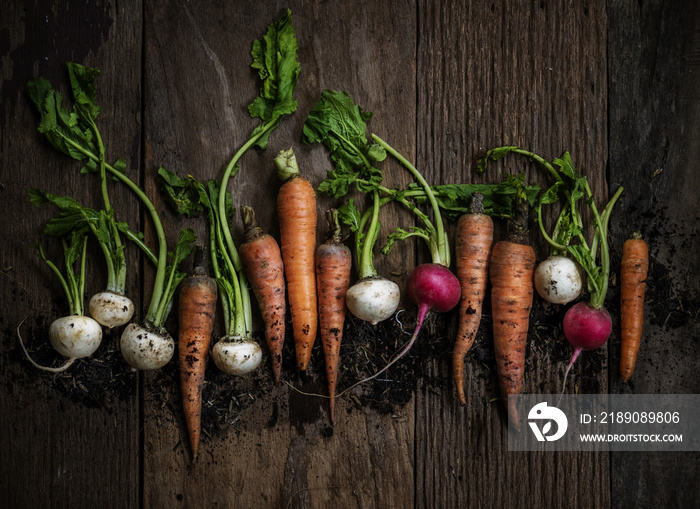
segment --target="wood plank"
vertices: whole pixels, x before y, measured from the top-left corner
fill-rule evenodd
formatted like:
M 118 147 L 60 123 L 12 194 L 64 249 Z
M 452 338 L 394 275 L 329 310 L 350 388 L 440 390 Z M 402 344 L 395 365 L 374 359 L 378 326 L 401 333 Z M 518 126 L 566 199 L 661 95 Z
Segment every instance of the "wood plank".
M 700 390 L 700 379 L 695 368 L 700 285 L 691 275 L 700 272 L 700 260 L 697 255 L 697 193 L 700 189 L 700 180 L 692 162 L 700 155 L 700 37 L 700 6 L 696 3 L 670 0 L 644 3 L 616 1 L 609 4 L 610 144 L 610 180 L 625 186 L 626 193 L 612 225 L 613 244 L 618 258 L 624 241 L 632 231 L 640 230 L 650 244 L 650 268 L 647 285 L 644 333 L 635 371 L 628 384 L 619 383 L 619 343 L 612 350 L 610 361 L 612 391 L 627 394 L 697 394 Z M 700 455 L 695 452 L 642 454 L 612 453 L 612 507 L 694 506 L 699 498 Z
M 516 2 L 444 2 L 419 4 L 419 26 L 423 27 L 418 54 L 418 161 L 435 183 L 466 182 L 498 182 L 503 172 L 526 173 L 528 182 L 548 185 L 544 170 L 515 157 L 490 167 L 488 175 L 477 176 L 474 162 L 492 147 L 517 144 L 551 160 L 568 150 L 581 172 L 588 176 L 598 200 L 606 200 L 606 19 L 604 2 Z M 433 376 L 442 382 L 436 387 L 432 385 L 417 394 L 416 507 L 518 507 L 532 504 L 542 507 L 607 507 L 611 503 L 607 454 L 545 454 L 508 452 L 505 414 L 498 390 L 487 303 L 480 336 L 466 360 L 465 384 L 468 401 L 463 409 L 456 398 L 449 369 L 450 353 L 433 363 Z M 528 360 L 523 393 L 558 393 L 561 389 L 563 370 L 572 352 L 562 346 L 556 309 L 546 308 L 536 297 L 530 324 Z M 592 370 L 586 353 L 573 371 L 573 380 L 583 380 L 584 392 L 607 391 L 607 373 L 600 365 Z M 539 262 L 548 255 L 536 231 L 531 233 Z M 453 343 L 454 325 L 445 332 L 444 342 Z M 501 224 L 495 241 L 504 238 Z
M 42 360 L 50 360 L 47 329 L 52 320 L 68 312 L 58 281 L 30 247 L 40 240 L 40 230 L 52 212 L 48 206 L 37 209 L 29 203 L 27 192 L 30 187 L 71 196 L 92 207 L 101 206 L 98 178 L 78 174 L 82 164 L 56 152 L 37 132 L 38 117 L 25 89 L 26 82 L 39 74 L 51 80 L 69 99 L 70 93 L 64 62 L 70 60 L 101 68 L 104 72 L 98 83 L 98 102 L 103 107 L 99 127 L 112 160 L 123 155 L 130 164 L 130 170 L 138 177 L 140 150 L 139 110 L 141 11 L 138 3 L 118 7 L 79 1 L 54 2 L 42 1 L 33 3 L 3 2 L 0 8 L 3 29 L 0 47 L 3 61 L 0 109 L 0 167 L 2 171 L 2 194 L 5 213 L 0 220 L 0 230 L 11 239 L 0 246 L 2 266 L 0 374 L 0 426 L 10 434 L 0 445 L 0 507 L 54 507 L 58 506 L 137 507 L 139 502 L 139 412 L 135 377 L 117 368 L 125 383 L 117 392 L 112 385 L 90 386 L 91 398 L 70 387 L 75 380 L 88 382 L 83 372 L 100 369 L 94 362 L 80 361 L 64 376 L 42 374 L 23 359 L 14 330 L 23 319 L 22 334 L 34 353 L 43 352 Z M 130 207 L 118 210 L 119 218 L 139 227 L 139 214 L 132 198 L 123 190 L 113 187 L 112 202 Z M 90 251 L 87 293 L 102 290 L 104 272 L 99 253 Z M 130 255 L 128 289 L 138 304 L 137 257 Z M 117 335 L 106 335 L 96 357 L 105 358 L 118 349 Z M 56 242 L 44 239 L 48 254 L 59 255 Z
M 179 173 L 190 172 L 199 179 L 220 178 L 225 166 L 259 122 L 248 116 L 247 107 L 257 94 L 258 79 L 250 68 L 250 46 L 288 6 L 292 9 L 302 67 L 297 90 L 298 110 L 272 134 L 267 151 L 250 151 L 241 159 L 242 169 L 229 186 L 236 204 L 254 205 L 260 226 L 278 236 L 274 202 L 279 185 L 271 161 L 280 149 L 294 148 L 302 171 L 316 187 L 331 167 L 325 148 L 305 146 L 301 141 L 301 125 L 325 88 L 346 89 L 362 107 L 375 113 L 373 128 L 392 131 L 402 150 L 411 151 L 415 143 L 415 7 L 411 3 L 388 5 L 376 2 L 287 3 L 198 5 L 174 2 L 147 2 L 145 33 L 146 101 L 145 105 L 146 143 L 150 147 L 147 184 L 155 193 L 153 170 L 161 164 Z M 190 467 L 178 411 L 178 382 L 162 373 L 147 378 L 145 408 L 144 502 L 149 507 L 170 507 L 179 501 L 190 507 L 265 505 L 275 507 L 410 507 L 413 502 L 413 405 L 409 402 L 395 417 L 370 410 L 358 411 L 349 399 L 340 399 L 334 428 L 329 427 L 325 399 L 302 395 L 287 385 L 266 389 L 247 409 L 233 412 L 236 422 L 220 432 L 203 438 L 198 463 Z M 285 363 L 284 380 L 308 392 L 325 393 L 325 381 L 318 343 L 308 377 L 297 377 L 291 361 Z M 404 273 L 413 263 L 412 247 L 400 246 L 390 258 L 377 264 L 379 271 Z M 261 394 L 258 384 L 271 385 L 267 364 L 263 374 L 237 384 L 237 391 Z M 397 211 L 382 212 L 382 223 L 387 232 L 400 223 Z M 204 222 L 173 220 L 172 225 L 190 224 L 204 234 Z M 320 196 L 319 213 L 335 202 Z M 398 185 L 405 177 L 388 176 L 388 185 Z M 319 221 L 319 243 L 326 225 Z M 173 382 L 170 390 L 162 390 L 168 380 Z M 291 355 L 290 337 L 285 355 Z M 217 377 L 214 366 L 207 376 Z

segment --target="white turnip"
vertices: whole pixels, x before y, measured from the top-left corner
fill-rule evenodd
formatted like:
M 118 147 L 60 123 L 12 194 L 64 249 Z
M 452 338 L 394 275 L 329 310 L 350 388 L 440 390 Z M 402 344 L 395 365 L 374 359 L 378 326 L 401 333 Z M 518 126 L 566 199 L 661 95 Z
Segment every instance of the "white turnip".
M 539 264 L 535 272 L 534 281 L 535 287 L 539 295 L 546 301 L 553 304 L 566 304 L 575 300 L 581 293 L 583 286 L 581 275 L 579 270 L 575 262 L 569 258 L 557 255 L 548 257 L 546 260 Z
M 360 280 L 349 288 L 346 294 L 346 301 L 348 309 L 357 317 L 374 325 L 392 316 L 398 307 L 400 300 L 400 287 L 394 282 L 377 275 Z
M 97 321 L 104 326 L 110 328 L 118 327 L 124 325 L 130 321 L 134 312 L 134 306 L 132 301 L 126 296 L 109 291 L 104 291 L 93 295 L 89 302 L 89 311 L 91 316 Z
M 257 343 L 251 339 L 244 339 L 240 337 L 227 336 L 218 341 L 214 346 L 212 352 L 212 356 L 218 368 L 228 374 L 236 376 L 244 376 L 252 372 L 260 365 L 263 355 L 262 349 Z
M 70 244 L 65 238 L 61 239 L 64 253 L 65 277 L 55 264 L 45 256 L 41 243 L 37 247 L 39 256 L 51 269 L 58 278 L 64 291 L 71 314 L 53 321 L 49 329 L 49 336 L 50 342 L 55 350 L 68 359 L 63 365 L 53 368 L 39 365 L 30 357 L 23 343 L 18 326 L 17 333 L 22 349 L 30 362 L 36 367 L 43 370 L 53 372 L 62 372 L 72 365 L 76 359 L 89 357 L 99 348 L 102 337 L 102 326 L 92 318 L 83 315 L 83 311 L 85 272 L 85 261 L 87 238 L 83 233 L 73 233 L 70 237 Z M 80 270 L 76 273 L 73 266 L 79 262 Z
M 170 335 L 164 330 L 160 332 L 154 330 L 150 330 L 136 323 L 131 323 L 124 330 L 121 335 L 120 344 L 122 355 L 129 365 L 138 370 L 154 370 L 162 367 L 169 362 L 173 355 L 175 347 L 174 341 Z

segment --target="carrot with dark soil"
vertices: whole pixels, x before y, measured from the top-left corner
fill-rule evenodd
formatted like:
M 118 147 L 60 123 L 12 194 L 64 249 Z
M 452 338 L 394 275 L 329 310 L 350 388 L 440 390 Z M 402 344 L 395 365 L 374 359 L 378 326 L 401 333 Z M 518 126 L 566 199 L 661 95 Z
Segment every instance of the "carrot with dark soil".
M 490 216 L 483 213 L 483 196 L 475 192 L 472 201 L 471 213 L 462 215 L 458 221 L 455 238 L 456 272 L 461 288 L 460 308 L 458 316 L 458 331 L 452 358 L 452 373 L 459 400 L 462 405 L 466 404 L 464 385 L 464 358 L 474 342 L 481 320 L 484 299 L 488 278 L 489 258 L 493 240 L 493 222 Z
M 527 244 L 527 215 L 522 204 L 515 219 L 508 222 L 508 240 L 498 242 L 494 247 L 490 260 L 491 301 L 492 309 L 494 345 L 501 396 L 505 399 L 508 416 L 512 424 L 519 432 L 520 428 L 516 397 L 508 398 L 521 392 L 524 376 L 526 346 L 530 312 L 533 300 L 533 278 L 535 263 L 535 254 L 533 248 Z
M 265 335 L 271 359 L 273 373 L 276 383 L 280 380 L 282 365 L 282 353 L 285 334 L 285 320 L 286 312 L 284 267 L 279 246 L 276 240 L 257 226 L 252 208 L 244 206 L 241 209 L 245 230 L 245 240 L 239 249 L 241 261 L 254 294 L 258 302 L 260 311 L 265 327 Z
M 205 369 L 214 323 L 218 291 L 216 281 L 207 275 L 203 267 L 197 266 L 181 285 L 178 307 L 179 317 L 178 348 L 183 411 L 188 432 L 193 459 L 196 460 L 200 438 L 201 424 L 202 393 L 205 376 Z
M 352 256 L 349 248 L 342 243 L 340 236 L 340 229 L 337 210 L 333 209 L 326 212 L 331 230 L 327 240 L 318 247 L 316 254 L 316 268 L 318 299 L 319 327 L 323 348 L 330 403 L 330 420 L 334 423 L 336 388 L 339 370 L 339 356 L 345 318 L 346 300 L 346 294 L 349 287 L 352 262 Z
M 299 171 L 293 150 L 281 151 L 275 159 L 275 164 L 280 178 L 285 181 L 278 192 L 277 206 L 280 234 L 282 258 L 284 262 L 289 304 L 295 344 L 297 364 L 300 371 L 305 371 L 308 366 L 317 332 L 318 320 L 315 264 L 317 211 L 315 190 L 309 181 L 299 175 Z
M 644 303 L 649 257 L 647 243 L 641 237 L 641 233 L 636 232 L 624 242 L 621 266 L 621 293 L 620 326 L 621 344 L 620 375 L 623 382 L 627 382 L 633 374 L 641 341 L 644 316 Z

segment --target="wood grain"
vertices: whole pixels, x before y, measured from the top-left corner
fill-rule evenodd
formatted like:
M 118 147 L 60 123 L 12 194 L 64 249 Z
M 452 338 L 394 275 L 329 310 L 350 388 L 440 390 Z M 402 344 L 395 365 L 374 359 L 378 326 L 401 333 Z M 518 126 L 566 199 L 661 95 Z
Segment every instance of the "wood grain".
M 625 195 L 612 222 L 613 245 L 619 258 L 624 240 L 634 231 L 640 230 L 650 246 L 650 264 L 643 336 L 634 375 L 626 385 L 619 382 L 619 344 L 615 345 L 611 355 L 611 385 L 614 392 L 638 394 L 682 394 L 700 392 L 700 381 L 696 372 L 696 350 L 699 282 L 692 275 L 700 272 L 700 259 L 691 239 L 696 239 L 698 222 L 697 191 L 700 187 L 700 178 L 692 163 L 700 153 L 700 36 L 700 7 L 697 3 L 677 1 L 641 3 L 614 1 L 609 5 L 610 132 L 610 180 L 625 186 Z M 612 507 L 685 506 L 695 504 L 700 494 L 698 483 L 700 456 L 697 452 L 640 454 L 618 452 L 611 455 Z
M 0 217 L 0 229 L 9 240 L 0 244 L 0 424 L 10 438 L 0 443 L 0 507 L 397 507 L 689 507 L 698 504 L 698 453 L 559 453 L 550 455 L 507 451 L 505 418 L 490 350 L 489 310 L 464 372 L 469 404 L 459 407 L 450 377 L 448 354 L 427 361 L 426 374 L 412 400 L 389 415 L 340 397 L 334 427 L 329 427 L 325 399 L 303 393 L 324 393 L 323 366 L 313 365 L 307 377 L 286 373 L 286 381 L 245 407 L 223 431 L 202 437 L 199 462 L 190 465 L 176 379 L 166 373 L 124 374 L 124 392 L 90 406 L 72 400 L 69 391 L 56 388 L 73 380 L 39 374 L 24 360 L 14 331 L 18 324 L 34 352 L 38 350 L 50 321 L 66 311 L 58 283 L 31 250 L 52 210 L 30 205 L 26 189 L 34 187 L 72 196 L 91 206 L 101 205 L 97 179 L 77 173 L 81 164 L 56 153 L 36 131 L 38 118 L 24 90 L 28 79 L 44 75 L 70 97 L 64 61 L 71 60 L 102 69 L 98 82 L 99 124 L 111 160 L 124 156 L 130 174 L 152 198 L 162 216 L 168 240 L 174 242 L 181 227 L 190 226 L 206 239 L 205 222 L 176 216 L 159 197 L 156 172 L 160 165 L 201 179 L 220 178 L 226 164 L 257 125 L 246 109 L 258 92 L 249 47 L 288 6 L 292 9 L 302 67 L 296 94 L 299 106 L 272 135 L 267 151 L 249 150 L 229 186 L 236 204 L 254 205 L 260 226 L 278 236 L 274 205 L 278 184 L 271 162 L 279 150 L 294 147 L 303 173 L 317 186 L 331 167 L 325 148 L 301 142 L 302 123 L 324 89 L 346 90 L 364 109 L 375 113 L 368 127 L 415 163 L 431 183 L 492 182 L 507 172 L 524 172 L 530 182 L 547 185 L 547 174 L 526 160 L 515 157 L 493 164 L 485 176 L 474 173 L 475 161 L 492 146 L 517 144 L 553 160 L 568 149 L 601 203 L 621 184 L 626 191 L 611 220 L 613 264 L 618 263 L 622 242 L 632 230 L 641 229 L 650 242 L 651 259 L 645 333 L 636 372 L 628 385 L 618 383 L 618 331 L 603 350 L 582 355 L 571 375 L 569 389 L 617 393 L 699 393 L 700 380 L 694 368 L 699 312 L 697 212 L 700 100 L 700 6 L 682 0 L 557 2 L 397 1 L 188 2 L 180 0 L 119 3 L 40 0 L 36 2 L 0 2 L 0 196 L 7 212 Z M 541 348 L 565 341 L 552 317 L 557 312 L 538 303 L 536 312 L 547 321 L 532 323 L 524 392 L 559 392 L 567 355 L 565 348 Z M 401 284 L 412 267 L 429 256 L 421 243 L 409 241 L 397 246 L 389 257 L 377 256 L 377 269 Z M 149 300 L 154 270 L 130 249 L 128 285 L 141 319 Z M 153 238 L 152 226 L 132 194 L 115 183 L 109 191 L 120 218 Z M 451 314 L 426 326 L 420 338 L 452 342 L 454 325 Z M 396 206 L 382 209 L 382 238 L 395 227 L 413 224 L 413 217 Z M 397 163 L 384 163 L 386 187 L 404 186 L 412 180 Z M 89 294 L 105 274 L 98 257 L 91 257 Z M 118 354 L 118 335 L 107 335 L 104 348 Z M 531 233 L 539 260 L 546 256 L 544 243 Z M 319 216 L 336 201 L 319 195 Z M 617 289 L 613 273 L 609 302 L 614 310 Z M 60 254 L 57 245 L 46 240 L 48 253 Z M 234 233 L 243 231 L 237 217 Z
M 74 402 L 56 390 L 52 375 L 39 373 L 21 357 L 14 328 L 23 320 L 22 334 L 33 350 L 48 339 L 46 330 L 52 320 L 68 312 L 58 281 L 30 247 L 39 241 L 44 222 L 53 214 L 48 205 L 38 210 L 29 203 L 28 189 L 33 186 L 53 193 L 70 195 L 90 207 L 101 206 L 98 179 L 80 174 L 81 163 L 56 152 L 37 131 L 38 116 L 24 89 L 27 81 L 40 74 L 48 79 L 70 99 L 70 91 L 65 64 L 68 59 L 110 71 L 98 81 L 99 102 L 103 109 L 99 122 L 109 159 L 126 158 L 131 174 L 138 178 L 140 163 L 140 43 L 141 11 L 138 5 L 116 7 L 80 1 L 40 2 L 26 9 L 18 2 L 5 2 L 0 9 L 5 42 L 2 47 L 3 61 L 2 72 L 0 155 L 3 206 L 6 213 L 0 219 L 0 230 L 13 239 L 0 247 L 2 270 L 0 366 L 1 399 L 0 424 L 10 435 L 0 448 L 0 507 L 96 506 L 103 507 L 139 506 L 139 416 L 136 377 L 130 378 L 132 386 L 125 398 L 106 398 L 94 408 Z M 120 204 L 119 217 L 138 229 L 140 217 L 135 201 L 125 190 L 113 185 L 109 194 L 115 204 Z M 104 289 L 104 268 L 98 260 L 88 266 L 87 294 Z M 128 293 L 138 296 L 139 289 L 137 257 L 129 256 Z M 105 335 L 101 349 L 118 349 L 117 336 Z M 48 254 L 60 255 L 58 244 L 51 239 L 43 240 Z

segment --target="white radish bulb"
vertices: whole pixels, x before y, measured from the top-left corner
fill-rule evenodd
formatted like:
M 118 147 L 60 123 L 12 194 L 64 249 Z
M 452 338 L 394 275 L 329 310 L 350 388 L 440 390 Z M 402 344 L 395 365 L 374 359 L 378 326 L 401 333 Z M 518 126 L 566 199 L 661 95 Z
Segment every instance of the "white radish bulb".
M 398 285 L 392 281 L 379 277 L 371 277 L 361 280 L 348 289 L 346 296 L 346 301 L 348 309 L 357 317 L 374 325 L 392 316 L 398 307 L 400 300 L 400 289 Z
M 124 325 L 130 321 L 134 312 L 134 306 L 132 302 L 128 297 L 109 291 L 105 291 L 96 294 L 90 299 L 89 306 L 90 315 L 101 324 L 109 329 Z
M 54 321 L 49 328 L 49 335 L 50 341 L 54 349 L 63 356 L 70 358 L 83 358 L 92 355 L 100 345 L 102 337 L 102 328 L 100 324 L 90 317 L 78 315 L 73 315 L 60 318 Z
M 172 337 L 166 332 L 162 335 L 153 331 L 147 329 L 135 323 L 131 323 L 124 330 L 121 337 L 120 345 L 122 354 L 125 360 L 134 368 L 141 370 L 154 370 L 162 367 L 169 362 L 173 355 L 175 347 Z
M 261 363 L 263 354 L 262 350 L 258 344 L 253 341 L 236 338 L 227 337 L 217 342 L 214 346 L 212 352 L 212 356 L 218 368 L 228 374 L 236 376 L 243 376 L 248 374 L 255 370 Z
M 581 293 L 583 286 L 581 275 L 579 270 L 575 262 L 569 258 L 562 256 L 551 256 L 537 266 L 534 277 L 535 286 L 539 295 L 546 301 L 555 304 L 566 304 L 576 299 Z

